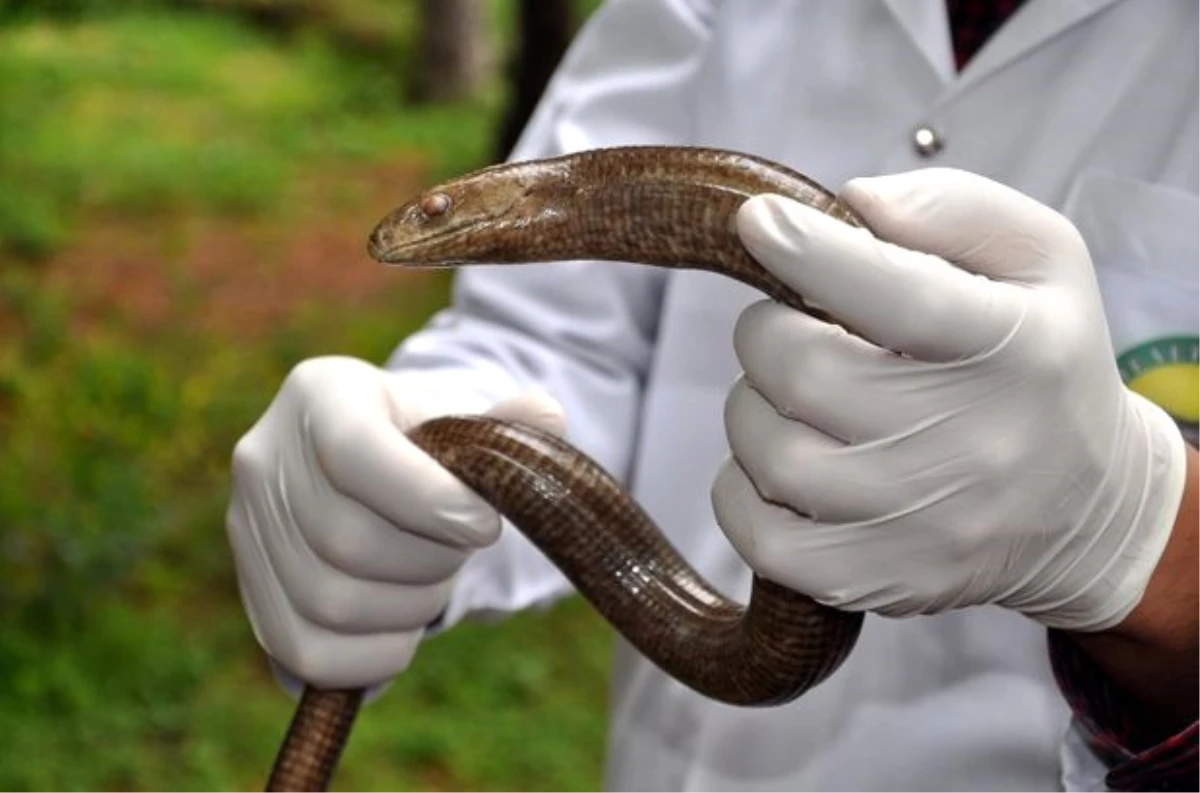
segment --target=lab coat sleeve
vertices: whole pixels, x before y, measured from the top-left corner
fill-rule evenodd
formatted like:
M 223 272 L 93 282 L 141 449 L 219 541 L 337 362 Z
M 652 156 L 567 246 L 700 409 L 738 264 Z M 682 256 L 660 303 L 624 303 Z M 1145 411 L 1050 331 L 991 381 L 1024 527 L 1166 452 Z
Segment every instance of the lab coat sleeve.
M 623 263 L 573 262 L 544 265 L 466 267 L 456 275 L 452 305 L 400 346 L 388 361 L 388 368 L 433 371 L 468 382 L 486 396 L 497 400 L 534 387 L 547 390 L 565 406 L 568 439 L 622 480 L 628 474 L 638 426 L 642 388 L 652 353 L 666 276 L 656 268 Z M 569 50 L 511 157 L 517 161 L 612 145 L 686 143 L 690 137 L 691 89 L 708 35 L 710 5 L 696 0 L 611 0 L 594 14 Z M 472 556 L 460 572 L 450 604 L 437 625 L 440 630 L 465 617 L 488 618 L 550 603 L 571 591 L 568 582 L 532 545 L 507 524 L 498 543 Z

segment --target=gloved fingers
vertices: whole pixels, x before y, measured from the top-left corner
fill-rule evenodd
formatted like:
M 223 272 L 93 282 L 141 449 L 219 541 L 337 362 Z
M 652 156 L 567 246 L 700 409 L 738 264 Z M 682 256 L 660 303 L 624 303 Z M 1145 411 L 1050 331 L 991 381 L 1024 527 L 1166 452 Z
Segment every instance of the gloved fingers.
M 421 631 L 393 634 L 386 633 L 351 636 L 338 635 L 298 619 L 293 637 L 283 645 L 287 649 L 271 656 L 289 674 L 318 688 L 333 689 L 373 688 L 390 681 L 408 668 L 423 636 Z
M 934 571 L 922 571 L 920 559 L 939 558 L 939 537 L 915 536 L 870 522 L 831 523 L 818 521 L 764 500 L 739 462 L 731 458 L 721 468 L 712 487 L 712 501 L 717 522 L 739 554 L 757 574 L 809 596 L 823 604 L 849 611 L 870 611 L 895 618 L 934 612 L 957 604 L 958 589 L 943 590 L 945 584 Z
M 545 391 L 535 390 L 501 402 L 487 411 L 487 415 L 531 425 L 560 438 L 566 431 L 566 416 L 562 405 Z
M 854 555 L 843 558 L 841 551 L 848 539 L 852 544 L 856 537 L 841 526 L 826 524 L 763 500 L 754 484 L 735 459 L 729 458 L 719 471 L 712 488 L 712 502 L 716 520 L 730 542 L 742 558 L 758 575 L 807 595 L 824 604 L 848 610 L 864 610 L 880 601 L 880 594 L 895 588 L 882 577 L 861 575 Z
M 712 505 L 717 523 L 740 556 L 758 575 L 800 591 L 809 591 L 801 586 L 803 579 L 794 575 L 793 565 L 787 562 L 785 558 L 793 555 L 792 539 L 799 536 L 815 523 L 812 519 L 791 510 L 765 502 L 748 476 L 735 459 L 731 456 L 723 464 L 714 481 L 711 492 Z
M 340 634 L 359 634 L 415 630 L 425 626 L 442 612 L 454 580 L 447 578 L 435 584 L 410 585 L 356 578 L 326 564 L 276 520 L 257 521 L 248 510 L 236 510 L 230 514 L 228 534 L 235 553 L 247 571 L 255 572 L 248 583 L 257 589 L 258 600 L 272 604 L 272 610 L 294 613 L 309 622 Z
M 910 376 L 921 364 L 870 344 L 837 326 L 771 301 L 762 301 L 747 308 L 738 318 L 734 334 L 734 347 L 748 381 L 781 415 L 804 423 L 842 441 L 852 443 L 891 436 L 921 418 L 923 405 L 908 397 Z
M 888 243 L 793 200 L 765 194 L 747 200 L 737 213 L 738 229 L 745 246 L 760 263 L 796 291 L 876 345 L 921 360 L 936 362 L 958 360 L 982 353 L 1003 340 L 1019 317 L 1021 304 L 1011 285 L 996 283 L 953 266 L 941 258 Z
M 227 529 L 232 532 L 261 532 L 273 526 L 272 540 L 290 543 L 305 543 L 314 554 L 328 565 L 356 578 L 408 584 L 433 584 L 453 576 L 466 558 L 466 551 L 400 529 L 364 506 L 335 492 L 324 479 L 309 476 L 284 484 L 287 465 L 271 470 L 248 471 L 245 455 L 239 455 L 237 464 L 242 469 L 233 480 L 233 493 L 227 518 Z
M 901 498 L 881 463 L 885 459 L 868 446 L 849 446 L 801 422 L 782 417 L 743 379 L 734 386 L 726 403 L 725 424 L 732 454 L 765 500 L 797 511 L 817 520 L 836 523 L 871 519 L 901 508 Z
M 358 635 L 423 629 L 442 613 L 448 601 L 454 582 L 452 578 L 435 585 L 404 585 L 357 579 L 330 568 L 312 564 L 316 559 L 292 559 L 277 559 L 277 571 L 297 613 L 311 623 L 342 635 Z
M 1077 268 L 1077 263 L 1086 255 L 1081 238 L 1071 223 L 1054 210 L 1015 190 L 977 174 L 949 168 L 934 168 L 878 177 L 853 179 L 844 186 L 839 197 L 856 210 L 877 236 L 905 248 L 929 253 L 947 260 L 968 271 L 1001 280 L 1037 285 Z
M 331 398 L 313 405 L 305 427 L 311 442 L 298 444 L 300 449 L 311 450 L 312 462 L 335 490 L 360 503 L 399 528 L 445 544 L 471 549 L 489 545 L 499 537 L 501 519 L 493 508 L 409 440 L 393 422 L 383 396 L 377 399 L 363 398 L 344 404 Z M 353 411 L 346 410 L 346 404 L 354 405 Z
M 410 584 L 437 583 L 451 576 L 466 559 L 463 551 L 442 541 L 429 539 L 430 533 L 417 534 L 418 527 L 411 524 L 399 526 L 362 504 L 332 491 L 328 485 L 319 480 L 295 495 L 292 506 L 296 521 L 313 550 L 328 563 L 355 577 Z M 563 432 L 565 425 L 564 413 L 558 402 L 542 392 L 534 391 L 500 403 L 487 414 L 498 418 L 519 421 L 557 435 Z
M 467 551 L 411 532 L 394 524 L 366 507 L 331 490 L 327 484 L 318 485 L 311 491 L 299 494 L 291 504 L 281 507 L 292 510 L 295 523 L 309 547 L 325 563 L 356 578 L 406 584 L 433 584 L 451 577 L 465 561 Z
M 290 674 L 307 683 L 324 688 L 352 688 L 372 686 L 386 682 L 407 668 L 423 634 L 422 630 L 356 635 L 343 635 L 309 622 L 296 613 L 276 576 L 261 574 L 265 556 L 260 545 L 235 554 L 235 566 L 241 598 L 256 639 L 268 654 Z M 241 539 L 251 538 L 251 534 L 240 534 Z

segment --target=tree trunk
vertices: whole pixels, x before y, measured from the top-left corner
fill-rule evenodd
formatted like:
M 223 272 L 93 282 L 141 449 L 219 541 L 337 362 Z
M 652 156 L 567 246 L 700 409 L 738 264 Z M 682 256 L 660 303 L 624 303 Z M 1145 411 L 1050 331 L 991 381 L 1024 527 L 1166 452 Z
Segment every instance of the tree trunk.
M 417 100 L 432 102 L 451 102 L 469 98 L 480 90 L 487 72 L 488 54 L 484 0 L 421 0 L 422 30 L 419 59 L 416 65 L 414 88 Z
M 499 129 L 494 153 L 497 161 L 507 158 L 542 95 L 549 80 L 576 31 L 577 21 L 572 0 L 521 0 L 519 4 L 518 32 L 515 50 L 510 60 L 509 75 L 511 92 L 507 111 Z

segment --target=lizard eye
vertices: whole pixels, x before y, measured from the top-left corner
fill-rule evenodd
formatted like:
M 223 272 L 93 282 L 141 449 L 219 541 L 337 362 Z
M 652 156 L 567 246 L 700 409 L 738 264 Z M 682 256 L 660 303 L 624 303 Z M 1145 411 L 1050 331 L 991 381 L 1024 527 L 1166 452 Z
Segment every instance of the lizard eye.
M 425 216 L 431 218 L 438 217 L 448 212 L 451 206 L 452 202 L 450 197 L 444 193 L 432 193 L 423 197 L 419 203 L 419 207 Z

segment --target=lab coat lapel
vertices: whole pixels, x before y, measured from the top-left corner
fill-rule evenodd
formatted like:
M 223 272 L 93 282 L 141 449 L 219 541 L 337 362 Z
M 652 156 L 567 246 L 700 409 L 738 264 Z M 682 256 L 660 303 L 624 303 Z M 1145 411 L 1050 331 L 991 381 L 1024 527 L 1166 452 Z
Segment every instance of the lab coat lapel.
M 885 4 L 910 40 L 921 53 L 943 84 L 948 84 L 954 79 L 955 69 L 944 0 L 885 0 Z
M 1066 30 L 1083 22 L 1095 14 L 1114 4 L 1125 0 L 1027 0 L 1022 6 L 985 44 L 966 66 L 955 88 L 964 88 L 1001 69 Z
M 954 93 L 997 71 L 1048 40 L 1110 6 L 1127 0 L 1028 0 L 992 37 L 967 65 L 961 75 L 956 75 L 945 0 L 883 0 L 898 23 L 938 76 Z

